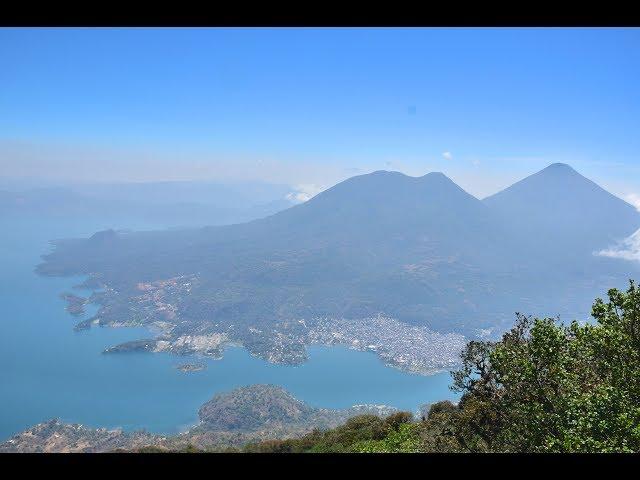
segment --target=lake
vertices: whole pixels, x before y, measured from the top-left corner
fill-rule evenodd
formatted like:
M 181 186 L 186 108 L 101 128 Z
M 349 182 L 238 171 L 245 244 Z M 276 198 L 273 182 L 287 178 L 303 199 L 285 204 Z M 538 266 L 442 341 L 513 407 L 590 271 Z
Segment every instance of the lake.
M 185 374 L 174 368 L 180 364 L 201 359 L 163 354 L 141 353 L 102 355 L 102 349 L 124 341 L 149 337 L 149 332 L 138 328 L 96 328 L 80 332 L 72 331 L 77 320 L 64 310 L 65 302 L 58 296 L 80 282 L 81 278 L 47 278 L 36 275 L 33 270 L 41 255 L 50 251 L 49 239 L 90 235 L 96 231 L 112 228 L 150 229 L 162 228 L 166 225 L 144 223 L 134 219 L 102 220 L 80 220 L 47 217 L 5 218 L 0 219 L 0 441 L 30 426 L 53 418 L 94 427 L 141 429 L 161 433 L 176 433 L 197 422 L 197 408 L 216 393 L 244 385 L 266 383 L 281 385 L 298 398 L 318 407 L 342 408 L 364 403 L 385 404 L 412 411 L 422 404 L 456 397 L 448 388 L 451 381 L 448 373 L 426 376 L 410 374 L 385 366 L 374 353 L 349 350 L 345 347 L 311 347 L 309 361 L 300 366 L 273 365 L 252 356 L 241 348 L 228 348 L 223 360 L 206 360 L 207 370 Z

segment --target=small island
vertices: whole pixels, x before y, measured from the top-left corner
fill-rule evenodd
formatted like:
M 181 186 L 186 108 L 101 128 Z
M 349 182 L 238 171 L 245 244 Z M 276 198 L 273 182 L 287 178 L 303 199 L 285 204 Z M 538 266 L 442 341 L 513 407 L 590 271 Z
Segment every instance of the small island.
M 176 367 L 179 371 L 187 373 L 190 372 L 194 372 L 201 371 L 205 369 L 206 369 L 206 364 L 202 363 L 186 363 L 176 366 Z

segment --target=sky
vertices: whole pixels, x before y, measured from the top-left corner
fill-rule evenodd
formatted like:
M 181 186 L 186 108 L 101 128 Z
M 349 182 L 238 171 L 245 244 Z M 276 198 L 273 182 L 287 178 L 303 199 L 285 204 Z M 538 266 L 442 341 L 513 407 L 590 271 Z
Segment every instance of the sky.
M 554 162 L 563 162 L 640 208 L 640 29 L 477 28 L 381 29 L 225 28 L 141 29 L 0 29 L 0 34 L 0 178 L 39 178 L 52 182 L 187 180 L 195 179 L 252 180 L 291 184 L 307 197 L 347 177 L 376 170 L 397 170 L 414 176 L 440 170 L 480 199 Z

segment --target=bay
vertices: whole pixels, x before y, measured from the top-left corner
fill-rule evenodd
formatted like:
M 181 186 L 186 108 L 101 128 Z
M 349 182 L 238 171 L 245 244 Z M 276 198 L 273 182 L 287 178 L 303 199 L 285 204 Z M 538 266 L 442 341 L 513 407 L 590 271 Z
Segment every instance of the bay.
M 217 393 L 244 385 L 267 383 L 282 386 L 298 398 L 318 407 L 344 408 L 357 404 L 385 404 L 412 411 L 422 404 L 456 397 L 448 388 L 451 381 L 448 373 L 425 376 L 407 373 L 384 365 L 374 353 L 354 351 L 342 346 L 309 348 L 309 362 L 299 366 L 274 365 L 252 356 L 240 347 L 227 348 L 223 360 L 205 360 L 207 368 L 200 372 L 184 373 L 175 368 L 182 363 L 203 361 L 197 358 L 152 353 L 101 354 L 105 348 L 124 341 L 148 337 L 150 333 L 140 328 L 96 328 L 80 332 L 73 331 L 75 319 L 64 310 L 65 302 L 58 296 L 64 291 L 72 291 L 82 278 L 45 278 L 33 273 L 41 255 L 50 251 L 49 239 L 86 236 L 108 228 L 149 229 L 164 228 L 168 225 L 123 218 L 90 220 L 48 216 L 44 217 L 0 218 L 0 441 L 39 422 L 55 418 L 92 427 L 123 428 L 127 430 L 145 429 L 156 433 L 177 433 L 196 423 L 198 407 Z

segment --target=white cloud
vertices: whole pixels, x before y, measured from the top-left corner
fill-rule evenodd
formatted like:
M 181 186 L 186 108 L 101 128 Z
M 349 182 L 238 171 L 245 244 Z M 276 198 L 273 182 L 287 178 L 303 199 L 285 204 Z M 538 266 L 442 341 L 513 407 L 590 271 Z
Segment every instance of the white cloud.
M 301 184 L 294 186 L 295 190 L 287 194 L 286 197 L 290 201 L 298 203 L 306 202 L 307 201 L 317 194 L 321 192 L 324 188 L 318 185 L 314 184 Z
M 451 152 L 447 151 L 446 151 L 442 153 L 442 157 L 446 160 L 452 160 L 452 156 Z
M 626 195 L 625 194 L 624 198 L 627 202 L 634 206 L 639 212 L 640 210 L 640 195 L 634 193 L 630 193 Z
M 596 255 L 613 258 L 617 258 L 632 261 L 640 261 L 640 229 L 622 241 L 617 245 L 601 251 L 597 252 Z

